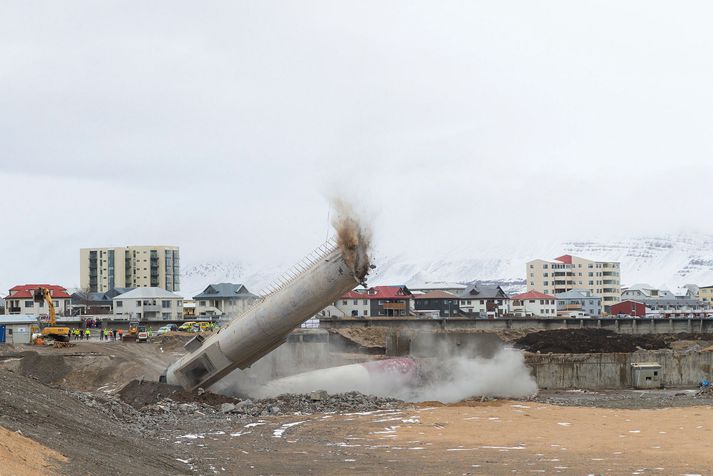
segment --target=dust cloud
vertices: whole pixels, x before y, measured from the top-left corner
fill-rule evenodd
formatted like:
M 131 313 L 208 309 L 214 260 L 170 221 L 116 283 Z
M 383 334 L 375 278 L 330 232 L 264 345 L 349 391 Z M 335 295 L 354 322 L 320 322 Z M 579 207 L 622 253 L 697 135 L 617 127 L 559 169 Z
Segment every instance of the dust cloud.
M 363 281 L 370 270 L 370 263 L 371 229 L 366 226 L 364 218 L 358 216 L 352 204 L 343 199 L 334 197 L 331 201 L 335 213 L 332 219 L 332 224 L 337 234 L 337 242 L 346 263 L 350 268 L 358 280 Z
M 411 357 L 372 361 L 346 365 L 337 353 L 328 352 L 326 347 L 316 347 L 307 355 L 297 355 L 285 345 L 257 363 L 253 368 L 235 372 L 211 389 L 220 393 L 255 398 L 269 398 L 284 394 L 303 394 L 318 390 L 324 390 L 331 394 L 355 391 L 380 397 L 390 397 L 411 402 L 434 401 L 452 403 L 475 397 L 489 397 L 516 398 L 530 396 L 537 392 L 537 385 L 525 363 L 522 351 L 503 345 L 478 350 L 468 346 L 456 348 L 445 341 L 433 342 L 432 353 L 427 357 Z

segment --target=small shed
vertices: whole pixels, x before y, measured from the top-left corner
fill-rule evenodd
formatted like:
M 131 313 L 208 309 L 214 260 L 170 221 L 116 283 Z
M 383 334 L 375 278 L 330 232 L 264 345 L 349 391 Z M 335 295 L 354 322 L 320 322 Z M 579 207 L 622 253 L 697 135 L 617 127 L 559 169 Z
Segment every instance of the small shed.
M 28 344 L 31 342 L 32 330 L 32 326 L 37 324 L 37 317 L 33 315 L 0 315 L 0 344 Z
M 635 389 L 644 389 L 661 388 L 663 384 L 662 385 L 661 365 L 656 362 L 631 363 L 632 373 L 632 384 Z

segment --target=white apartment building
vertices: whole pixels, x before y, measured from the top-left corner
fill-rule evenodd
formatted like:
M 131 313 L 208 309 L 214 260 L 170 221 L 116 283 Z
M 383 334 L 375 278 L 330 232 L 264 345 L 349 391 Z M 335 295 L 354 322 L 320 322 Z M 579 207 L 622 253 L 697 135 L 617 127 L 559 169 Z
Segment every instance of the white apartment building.
M 567 292 L 575 289 L 586 290 L 602 299 L 602 308 L 606 312 L 610 306 L 621 301 L 621 287 L 620 262 L 596 261 L 570 255 L 564 255 L 552 260 L 546 260 L 538 259 L 529 261 L 526 265 L 527 290 L 540 292 L 546 294 L 558 294 Z
M 183 297 L 158 287 L 147 287 L 145 288 L 138 288 L 115 297 L 113 301 L 114 316 L 121 319 L 156 320 L 178 320 L 183 319 Z
M 91 292 L 106 292 L 114 288 L 160 287 L 170 291 L 180 291 L 180 261 L 179 248 L 175 246 L 160 246 L 135 246 L 104 248 L 84 248 L 80 250 L 80 285 L 82 289 Z
M 553 318 L 557 317 L 556 297 L 554 296 L 533 291 L 512 296 L 511 306 L 513 314 L 517 317 L 544 317 Z

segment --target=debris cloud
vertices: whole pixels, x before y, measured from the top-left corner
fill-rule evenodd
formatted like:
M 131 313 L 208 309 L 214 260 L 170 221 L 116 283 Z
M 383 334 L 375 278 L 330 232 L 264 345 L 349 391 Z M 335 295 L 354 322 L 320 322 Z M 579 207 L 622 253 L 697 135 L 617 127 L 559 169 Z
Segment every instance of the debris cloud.
M 341 198 L 332 198 L 331 202 L 335 212 L 331 222 L 337 234 L 337 242 L 345 261 L 357 279 L 363 281 L 369 272 L 370 266 L 370 250 L 372 234 L 363 217 L 359 217 L 351 203 Z

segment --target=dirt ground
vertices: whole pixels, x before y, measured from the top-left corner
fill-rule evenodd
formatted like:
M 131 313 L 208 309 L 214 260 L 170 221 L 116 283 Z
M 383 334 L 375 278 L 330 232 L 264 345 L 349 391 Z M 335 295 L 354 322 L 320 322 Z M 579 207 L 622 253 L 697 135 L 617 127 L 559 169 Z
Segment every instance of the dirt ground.
M 467 401 L 452 405 L 388 403 L 356 398 L 364 408 L 350 409 L 348 398 L 331 409 L 306 397 L 300 407 L 284 399 L 251 404 L 252 412 L 225 411 L 222 406 L 238 400 L 206 394 L 197 397 L 154 382 L 163 370 L 181 354 L 185 337 L 173 336 L 149 344 L 82 342 L 70 349 L 4 348 L 0 354 L 0 474 L 68 474 L 75 475 L 158 474 L 585 474 L 712 474 L 713 462 L 713 393 L 697 395 L 695 390 L 632 391 L 544 391 L 532 400 Z M 578 348 L 611 341 L 609 337 L 595 333 Z M 539 332 L 535 342 L 567 341 Z M 680 345 L 663 336 L 656 345 Z
M 519 348 L 530 352 L 549 353 L 602 353 L 633 352 L 637 350 L 646 350 L 669 349 L 673 346 L 681 349 L 678 343 L 687 342 L 686 346 L 698 345 L 702 347 L 708 347 L 713 341 L 713 334 L 694 334 L 688 333 L 666 334 L 643 334 L 639 335 L 619 334 L 609 330 L 597 329 L 562 329 L 560 330 L 548 330 L 530 333 L 514 341 L 514 345 Z

